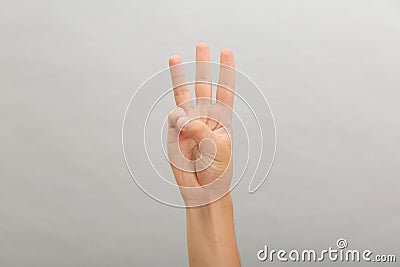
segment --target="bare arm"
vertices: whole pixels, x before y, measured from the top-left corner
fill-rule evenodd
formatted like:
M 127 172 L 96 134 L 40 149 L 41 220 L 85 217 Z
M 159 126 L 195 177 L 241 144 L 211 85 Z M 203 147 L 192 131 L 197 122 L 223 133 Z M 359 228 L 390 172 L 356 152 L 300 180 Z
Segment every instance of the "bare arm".
M 187 237 L 189 261 L 191 267 L 218 266 L 231 266 L 233 267 L 240 266 L 240 262 L 237 247 L 233 219 L 233 209 L 231 195 L 227 194 L 225 197 L 213 203 L 204 206 L 192 208 L 187 208 L 186 212 L 187 230 Z

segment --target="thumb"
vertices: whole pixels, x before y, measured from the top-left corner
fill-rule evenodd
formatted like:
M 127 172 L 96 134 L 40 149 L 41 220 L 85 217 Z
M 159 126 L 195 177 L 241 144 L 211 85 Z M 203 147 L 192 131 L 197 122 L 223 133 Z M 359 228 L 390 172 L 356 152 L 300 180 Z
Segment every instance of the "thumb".
M 187 117 L 183 117 L 179 119 L 177 123 L 180 127 L 183 134 L 188 137 L 195 141 L 199 145 L 201 141 L 205 139 L 210 139 L 214 141 L 216 145 L 218 141 L 218 139 L 215 133 L 203 122 L 199 120 L 190 120 L 189 121 Z

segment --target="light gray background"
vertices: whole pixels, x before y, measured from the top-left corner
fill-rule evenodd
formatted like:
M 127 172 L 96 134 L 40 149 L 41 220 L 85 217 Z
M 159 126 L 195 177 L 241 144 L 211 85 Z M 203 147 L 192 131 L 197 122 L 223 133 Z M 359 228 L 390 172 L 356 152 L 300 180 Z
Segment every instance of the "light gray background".
M 235 50 L 238 68 L 252 77 L 263 89 L 271 104 L 278 126 L 278 150 L 276 163 L 266 184 L 254 196 L 234 192 L 236 227 L 240 252 L 244 266 L 268 266 L 256 260 L 256 252 L 266 244 L 273 248 L 322 249 L 333 246 L 339 237 L 346 237 L 351 248 L 370 249 L 377 253 L 399 255 L 400 225 L 400 183 L 399 179 L 400 95 L 400 2 L 395 0 L 379 1 L 209 1 L 1 1 L 0 22 L 0 266 L 185 266 L 187 261 L 185 238 L 184 210 L 163 206 L 144 195 L 130 178 L 124 164 L 121 149 L 121 127 L 123 112 L 134 90 L 150 75 L 166 66 L 169 55 L 179 53 L 187 61 L 194 59 L 194 45 L 199 41 L 209 42 L 213 60 L 218 60 L 219 50 L 227 46 Z M 246 182 L 238 190 L 246 190 Z

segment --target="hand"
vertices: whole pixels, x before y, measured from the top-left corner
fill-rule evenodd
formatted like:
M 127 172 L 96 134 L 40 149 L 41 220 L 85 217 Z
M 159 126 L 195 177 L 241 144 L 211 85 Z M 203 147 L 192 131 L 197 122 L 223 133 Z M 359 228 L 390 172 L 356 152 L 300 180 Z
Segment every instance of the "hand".
M 175 178 L 180 188 L 182 195 L 187 206 L 196 206 L 203 205 L 218 199 L 228 192 L 232 176 L 232 108 L 234 99 L 235 73 L 234 69 L 235 65 L 233 53 L 228 49 L 222 50 L 220 58 L 220 73 L 216 96 L 216 103 L 212 102 L 212 91 L 209 47 L 205 44 L 201 43 L 196 46 L 196 81 L 195 85 L 196 103 L 193 103 L 189 87 L 186 81 L 181 58 L 177 56 L 172 56 L 169 61 L 172 82 L 174 89 L 174 94 L 176 106 L 169 114 L 168 143 L 168 155 Z

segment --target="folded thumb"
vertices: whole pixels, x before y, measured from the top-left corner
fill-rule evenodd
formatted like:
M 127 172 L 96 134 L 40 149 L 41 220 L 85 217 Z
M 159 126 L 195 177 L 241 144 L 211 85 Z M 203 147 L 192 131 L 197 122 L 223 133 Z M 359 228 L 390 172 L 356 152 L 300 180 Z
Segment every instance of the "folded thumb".
M 215 143 L 218 141 L 217 137 L 213 131 L 203 122 L 199 120 L 193 120 L 189 121 L 188 122 L 186 118 L 183 118 L 179 119 L 177 124 L 182 126 L 183 127 L 181 131 L 184 135 L 190 138 L 196 142 L 198 145 L 201 141 L 205 139 L 210 139 L 214 141 Z

